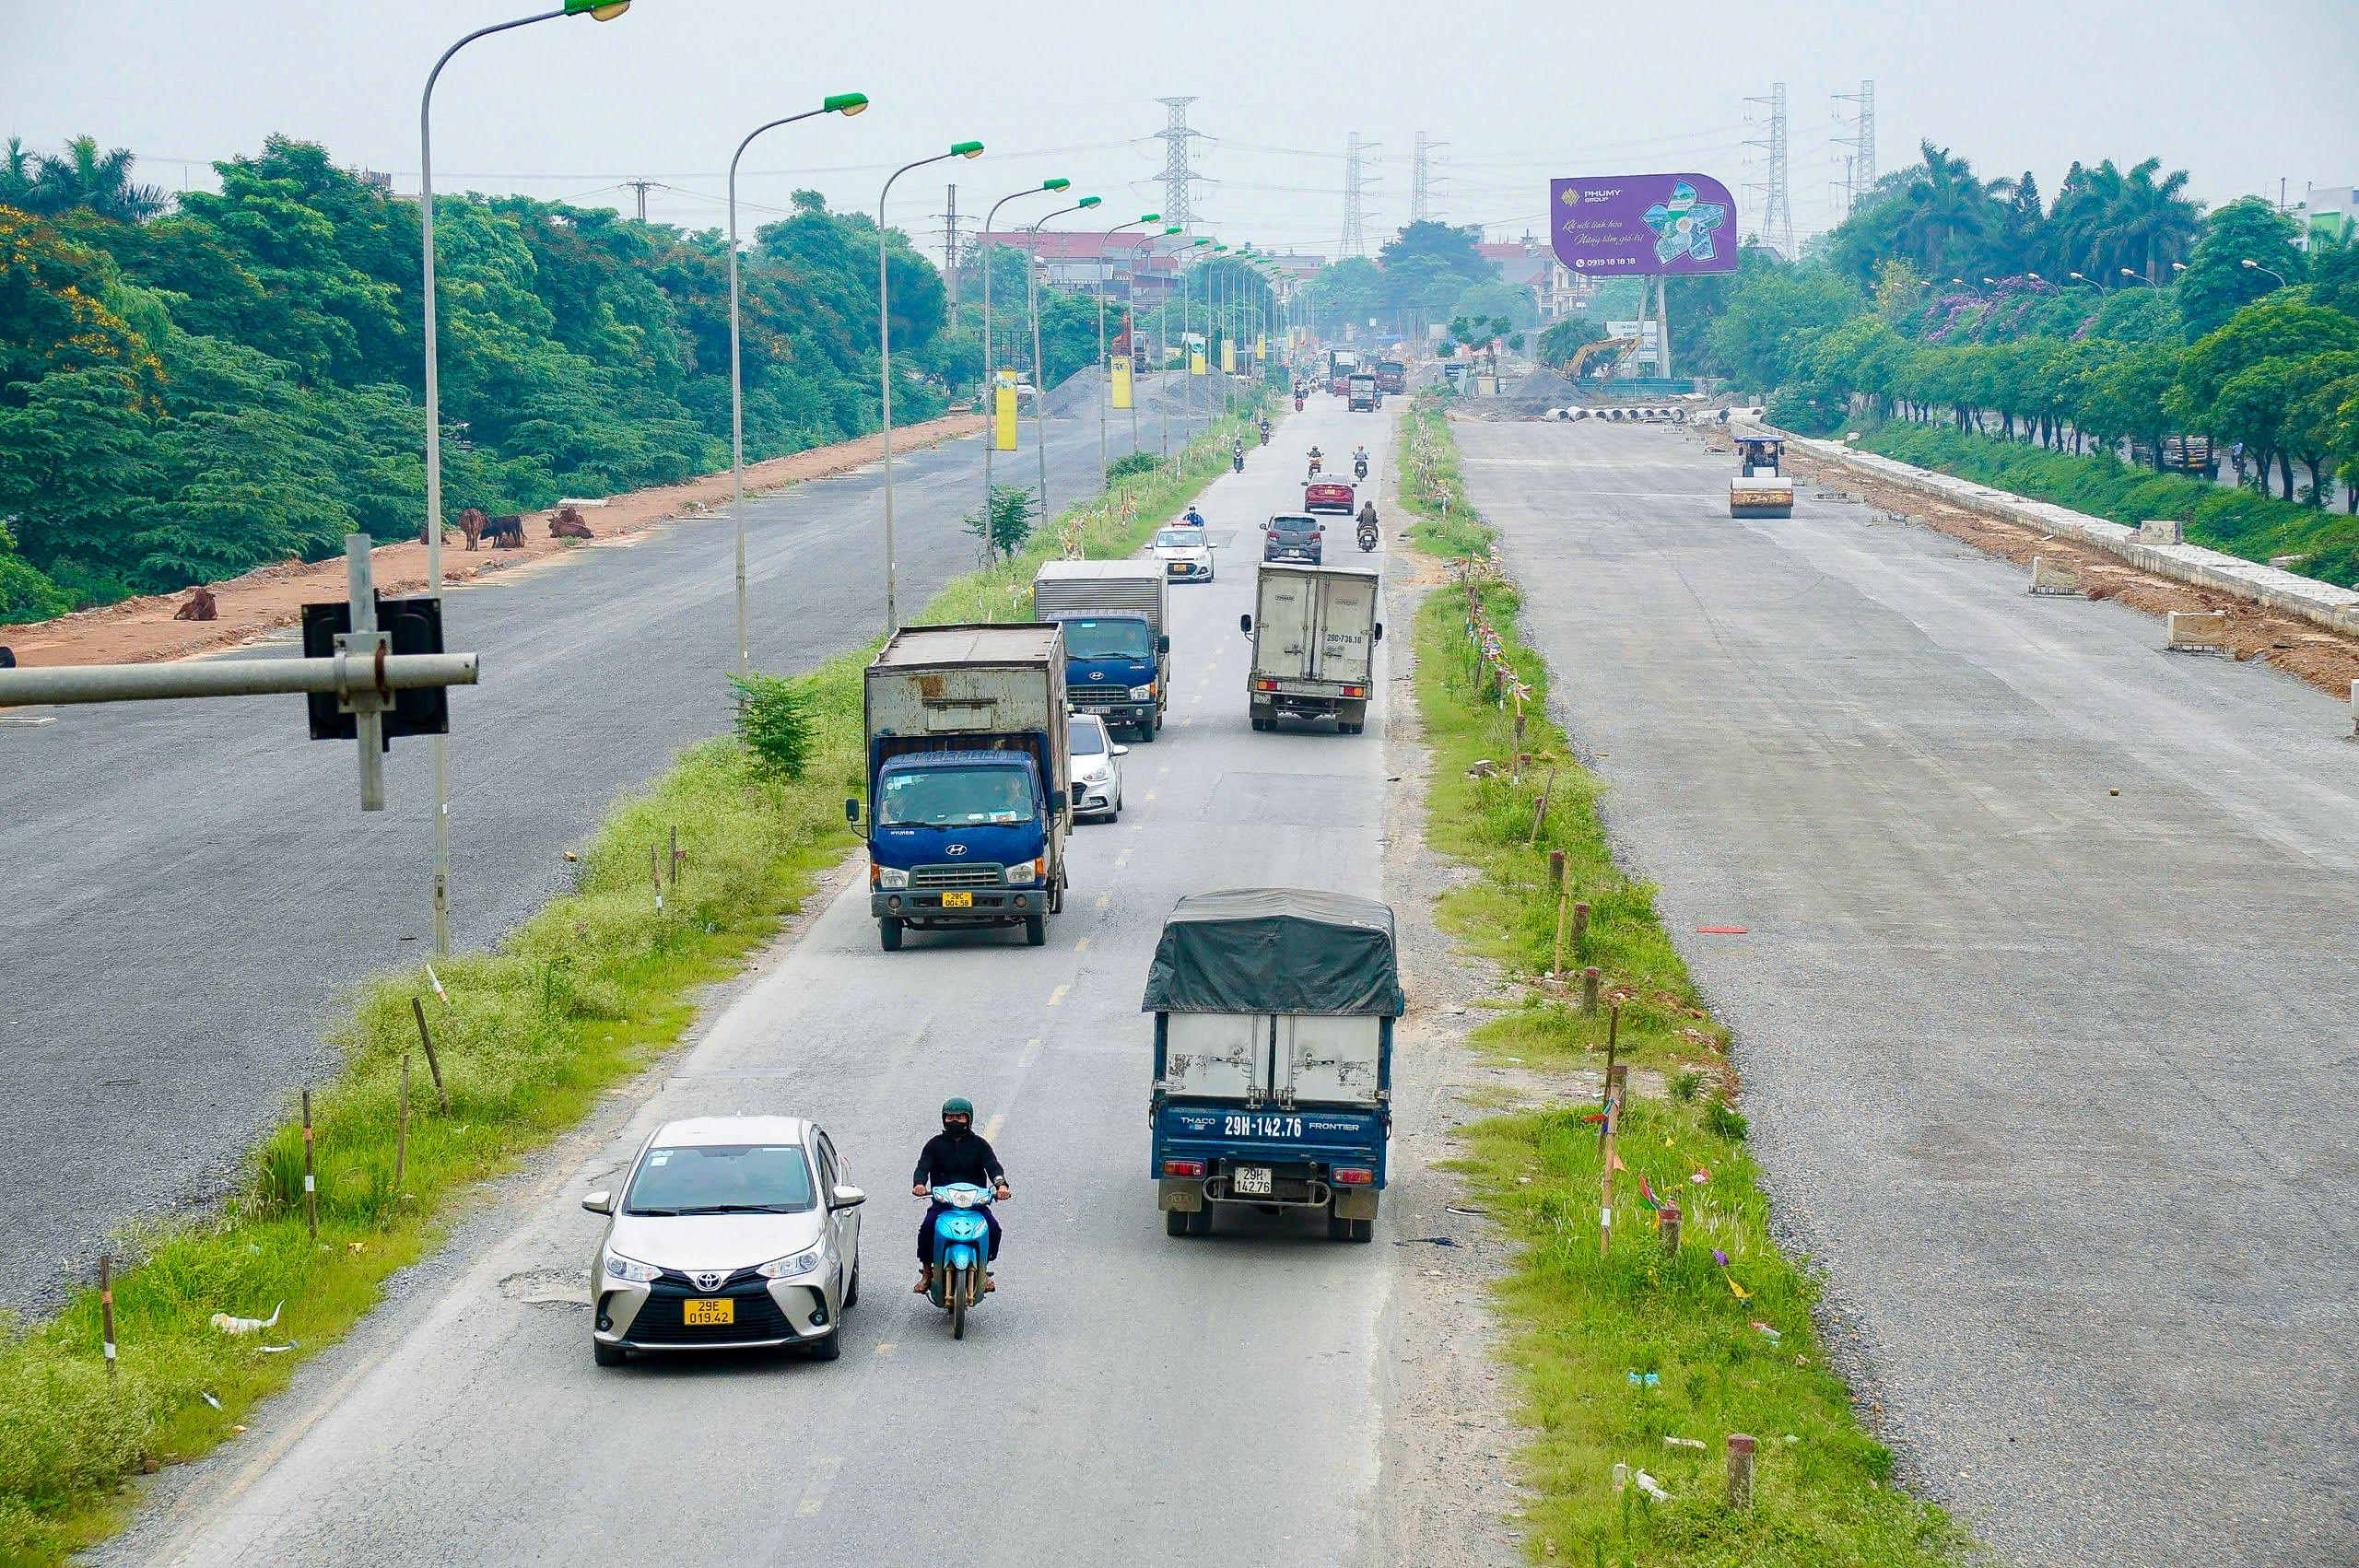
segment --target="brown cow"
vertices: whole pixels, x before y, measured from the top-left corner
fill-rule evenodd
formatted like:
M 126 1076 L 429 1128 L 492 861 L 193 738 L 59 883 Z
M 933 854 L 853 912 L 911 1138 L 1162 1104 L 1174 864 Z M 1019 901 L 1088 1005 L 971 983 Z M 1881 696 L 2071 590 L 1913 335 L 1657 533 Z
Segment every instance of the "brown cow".
M 188 597 L 177 609 L 174 616 L 175 620 L 209 622 L 217 619 L 217 600 L 209 589 L 201 585 L 193 589 Z
M 561 509 L 548 525 L 549 533 L 552 538 L 563 540 L 591 540 L 594 535 L 576 507 L 568 506 Z
M 471 552 L 476 551 L 490 520 L 482 509 L 469 506 L 460 513 L 458 522 L 465 540 L 465 548 Z
M 485 533 L 494 546 L 503 548 L 522 548 L 524 544 L 522 517 L 519 514 L 509 514 L 490 519 Z

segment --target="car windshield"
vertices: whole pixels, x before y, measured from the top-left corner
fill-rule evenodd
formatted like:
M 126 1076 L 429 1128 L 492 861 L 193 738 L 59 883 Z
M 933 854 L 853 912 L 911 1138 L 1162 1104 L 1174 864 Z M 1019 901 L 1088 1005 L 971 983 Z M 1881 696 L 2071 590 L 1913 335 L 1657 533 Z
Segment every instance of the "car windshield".
M 1203 538 L 1199 531 L 1192 529 L 1170 528 L 1163 531 L 1156 535 L 1155 543 L 1157 547 L 1192 549 L 1202 547 Z
M 1149 631 L 1144 619 L 1123 618 L 1075 618 L 1062 620 L 1067 656 L 1079 659 L 1146 658 L 1149 651 Z
M 963 766 L 934 771 L 903 771 L 886 776 L 877 818 L 880 825 L 951 827 L 989 824 L 1011 824 L 1027 820 L 1036 814 L 1030 778 L 1022 768 L 1012 766 Z
M 1076 757 L 1100 755 L 1108 749 L 1104 730 L 1099 720 L 1076 720 L 1070 725 L 1070 751 Z
M 1320 526 L 1314 520 L 1296 517 L 1280 517 L 1272 520 L 1271 530 L 1274 534 L 1290 538 L 1306 537 L 1317 532 Z
M 650 1150 L 634 1174 L 622 1211 L 627 1214 L 662 1216 L 741 1212 L 802 1212 L 815 1207 L 815 1187 L 804 1151 L 793 1143 L 661 1146 Z

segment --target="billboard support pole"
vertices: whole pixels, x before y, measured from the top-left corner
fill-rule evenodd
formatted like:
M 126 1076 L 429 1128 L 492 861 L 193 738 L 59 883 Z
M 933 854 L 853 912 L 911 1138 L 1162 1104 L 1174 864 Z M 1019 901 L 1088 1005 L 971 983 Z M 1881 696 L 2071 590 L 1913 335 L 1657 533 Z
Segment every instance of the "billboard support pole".
M 1672 376 L 1671 340 L 1668 312 L 1668 275 L 1659 275 L 1657 278 L 1657 317 L 1658 335 L 1657 375 L 1667 380 Z

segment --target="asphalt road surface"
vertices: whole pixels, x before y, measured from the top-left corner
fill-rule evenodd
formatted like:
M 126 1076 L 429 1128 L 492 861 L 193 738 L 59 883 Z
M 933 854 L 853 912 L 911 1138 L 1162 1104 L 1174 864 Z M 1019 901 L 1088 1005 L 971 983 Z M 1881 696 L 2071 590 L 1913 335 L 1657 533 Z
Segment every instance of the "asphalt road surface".
M 2007 1556 L 2023 1563 L 2325 1563 L 2359 1560 L 2359 1221 L 2349 1096 L 2359 1022 L 2351 973 L 2359 913 L 2359 766 L 2344 708 L 2262 667 L 2161 652 L 2158 623 L 2117 605 L 2027 596 L 2024 573 L 1927 530 L 1879 524 L 1861 508 L 1802 497 L 1791 521 L 1731 521 L 1724 512 L 1728 462 L 1670 428 L 1460 423 L 1470 497 L 1501 532 L 1569 728 L 1607 780 L 1609 825 L 1736 1039 L 1746 1108 L 1788 1232 L 1820 1263 L 1909 1469 Z
M 1376 1327 L 1401 1261 L 1388 1209 L 1371 1246 L 1329 1242 L 1318 1221 L 1226 1215 L 1211 1238 L 1167 1237 L 1146 1160 L 1151 1023 L 1138 1006 L 1159 922 L 1183 893 L 1280 883 L 1379 894 L 1386 780 L 1379 701 L 1367 735 L 1249 730 L 1239 613 L 1250 608 L 1260 516 L 1298 501 L 1299 449 L 1376 439 L 1393 415 L 1352 417 L 1324 398 L 1203 501 L 1219 555 L 1217 581 L 1171 592 L 1175 699 L 1161 740 L 1130 746 L 1121 820 L 1075 829 L 1070 898 L 1039 950 L 1010 933 L 911 933 L 903 953 L 883 954 L 859 877 L 672 1069 L 656 1092 L 539 1184 L 445 1286 L 393 1309 L 380 1350 L 316 1365 L 292 1392 L 102 1555 L 123 1563 L 552 1563 L 692 1555 L 706 1562 L 878 1563 L 1356 1563 L 1385 1561 L 1374 1519 L 1382 1429 Z M 764 1355 L 636 1359 L 616 1371 L 593 1366 L 584 1281 L 601 1222 L 578 1209 L 580 1193 L 607 1183 L 661 1119 L 752 1108 L 813 1116 L 827 1127 L 864 1189 L 863 1301 L 846 1316 L 844 1359 L 828 1365 Z M 969 1094 L 1013 1177 L 999 1286 L 954 1343 L 942 1314 L 910 1291 L 921 1204 L 907 1196 L 907 1172 L 949 1094 Z
M 403 741 L 387 756 L 389 810 L 360 813 L 353 745 L 308 742 L 299 700 L 284 697 L 18 710 L 0 729 L 0 1307 L 37 1310 L 93 1272 L 103 1240 L 124 1222 L 216 1196 L 296 1088 L 334 1070 L 320 1034 L 353 982 L 430 950 L 431 743 Z M 587 837 L 616 794 L 642 785 L 681 745 L 724 729 L 734 641 L 730 530 L 724 514 L 586 548 L 554 562 L 450 591 L 448 645 L 483 653 L 483 685 L 452 696 L 453 942 L 487 943 L 568 884 L 561 849 Z M 757 668 L 792 673 L 876 635 L 883 624 L 880 464 L 748 503 L 750 640 Z M 973 563 L 977 546 L 957 520 L 980 504 L 980 446 L 969 439 L 896 457 L 898 592 L 906 613 Z M 1092 417 L 1049 421 L 1050 500 L 1061 507 L 1097 487 L 1097 427 Z M 1001 458 L 1000 482 L 1029 485 L 1037 474 L 1027 421 L 1025 451 Z M 1115 453 L 1128 450 L 1127 417 L 1112 431 Z M 1153 415 L 1140 422 L 1144 446 L 1157 440 Z

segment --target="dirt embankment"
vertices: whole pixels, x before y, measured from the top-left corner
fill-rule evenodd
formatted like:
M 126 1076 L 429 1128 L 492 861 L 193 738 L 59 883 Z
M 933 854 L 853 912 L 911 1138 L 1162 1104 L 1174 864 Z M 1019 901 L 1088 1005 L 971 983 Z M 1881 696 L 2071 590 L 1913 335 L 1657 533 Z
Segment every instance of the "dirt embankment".
M 2359 641 L 2336 635 L 2308 621 L 2233 597 L 2142 571 L 2101 549 L 1966 509 L 1900 485 L 1889 483 L 1799 453 L 1790 446 L 1786 462 L 1793 476 L 1855 496 L 1884 511 L 1914 518 L 1975 548 L 2028 568 L 2033 555 L 2076 570 L 2083 592 L 2092 599 L 2113 599 L 2160 619 L 2174 612 L 2219 612 L 2229 616 L 2230 654 L 2239 661 L 2257 658 L 2338 698 L 2347 697 L 2359 673 Z M 1730 451 L 1721 438 L 1707 438 L 1713 451 Z
M 217 601 L 217 618 L 205 623 L 173 619 L 187 591 L 141 597 L 40 623 L 0 628 L 0 638 L 26 666 L 162 661 L 229 647 L 299 621 L 303 603 L 346 598 L 345 566 L 341 557 L 321 562 L 288 562 L 264 567 L 211 587 Z M 600 539 L 627 535 L 728 502 L 734 483 L 726 471 L 690 481 L 619 495 L 582 513 Z M 872 435 L 747 465 L 748 492 L 840 474 L 882 458 L 881 437 Z M 442 568 L 446 581 L 462 581 L 556 554 L 572 545 L 548 536 L 549 511 L 525 514 L 523 548 L 467 552 L 455 530 L 445 540 Z M 420 539 L 380 545 L 373 552 L 375 581 L 386 595 L 420 592 L 427 584 L 427 550 Z M 912 450 L 980 430 L 979 416 L 951 415 L 895 430 L 896 451 Z

